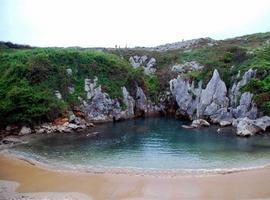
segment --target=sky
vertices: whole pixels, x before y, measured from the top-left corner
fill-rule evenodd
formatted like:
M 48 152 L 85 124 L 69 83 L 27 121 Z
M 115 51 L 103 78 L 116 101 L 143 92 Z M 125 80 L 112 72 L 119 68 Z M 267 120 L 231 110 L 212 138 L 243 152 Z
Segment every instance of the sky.
M 203 37 L 210 37 L 214 39 L 224 39 L 259 32 L 265 32 L 270 31 L 270 0 L 0 0 L 0 41 L 9 41 L 21 44 L 29 44 L 33 46 L 59 46 L 66 47 L 70 46 L 93 47 L 113 47 L 116 45 L 123 47 L 145 46 L 149 47 L 167 43 Z

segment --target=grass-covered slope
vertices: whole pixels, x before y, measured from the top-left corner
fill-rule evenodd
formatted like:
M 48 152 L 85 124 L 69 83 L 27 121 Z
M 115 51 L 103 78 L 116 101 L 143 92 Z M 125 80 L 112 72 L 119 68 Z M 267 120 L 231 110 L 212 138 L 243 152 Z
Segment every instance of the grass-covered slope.
M 114 55 L 92 50 L 86 50 L 53 48 L 12 49 L 1 46 L 0 55 L 0 123 L 4 125 L 12 123 L 32 123 L 47 120 L 51 120 L 64 112 L 67 108 L 77 104 L 78 96 L 84 97 L 84 78 L 91 78 L 98 77 L 98 82 L 102 85 L 102 89 L 108 93 L 111 98 L 122 98 L 121 86 L 131 87 L 135 80 L 139 81 L 143 80 L 143 72 L 140 70 L 135 70 L 130 66 L 128 62 Z M 63 101 L 58 99 L 54 96 L 55 90 L 59 90 L 63 97 Z M 75 91 L 72 95 L 67 91 L 70 86 L 75 87 Z M 72 69 L 72 75 L 68 75 L 67 70 L 68 68 Z
M 208 46 L 198 47 L 191 49 L 184 49 L 162 52 L 132 49 L 119 49 L 115 50 L 104 49 L 103 52 L 99 50 L 76 48 L 32 48 L 25 45 L 23 46 L 10 43 L 0 43 L 0 126 L 15 123 L 35 123 L 48 120 L 51 120 L 60 115 L 64 115 L 66 111 L 74 105 L 78 105 L 78 97 L 84 97 L 84 79 L 98 77 L 98 82 L 102 85 L 102 89 L 108 93 L 111 98 L 117 98 L 121 101 L 122 96 L 121 87 L 125 85 L 134 96 L 134 88 L 137 82 L 143 88 L 147 96 L 154 102 L 159 102 L 159 94 L 168 89 L 168 81 L 172 78 L 177 76 L 177 73 L 171 72 L 171 66 L 177 63 L 183 63 L 189 61 L 196 61 L 205 66 L 203 70 L 198 72 L 189 72 L 185 75 L 192 79 L 197 80 L 203 80 L 205 84 L 210 78 L 214 68 L 218 69 L 222 78 L 230 88 L 239 70 L 243 73 L 250 68 L 257 69 L 257 78 L 252 80 L 242 91 L 252 91 L 255 95 L 255 99 L 260 109 L 266 114 L 270 114 L 270 33 L 260 33 L 216 42 L 215 46 Z M 145 55 L 156 58 L 157 62 L 157 72 L 152 76 L 144 75 L 143 69 L 134 70 L 128 62 L 130 55 Z M 59 90 L 63 97 L 63 100 L 56 99 L 55 90 Z M 72 95 L 68 91 L 68 87 L 74 87 L 75 91 Z M 67 70 L 68 68 L 72 69 L 72 75 L 68 75 Z

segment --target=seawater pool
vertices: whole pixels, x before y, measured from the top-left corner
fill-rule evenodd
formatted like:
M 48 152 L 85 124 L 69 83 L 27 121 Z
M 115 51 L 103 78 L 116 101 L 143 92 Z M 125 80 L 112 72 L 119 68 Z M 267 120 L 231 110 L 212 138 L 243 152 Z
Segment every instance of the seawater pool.
M 173 170 L 207 170 L 238 169 L 262 166 L 266 165 L 270 163 L 270 135 L 256 136 L 248 138 L 241 138 L 237 137 L 228 130 L 226 133 L 217 133 L 217 127 L 213 126 L 209 128 L 191 129 L 185 129 L 180 126 L 189 123 L 170 118 L 157 117 L 153 118 L 138 119 L 120 122 L 103 124 L 89 129 L 84 133 L 64 134 L 42 135 L 36 135 L 26 144 L 22 144 L 11 149 L 10 152 L 37 160 L 61 169 L 86 169 L 104 170 L 117 169 L 140 170 L 164 170 L 168 171 Z M 89 136 L 91 132 L 99 132 L 98 136 L 94 137 Z

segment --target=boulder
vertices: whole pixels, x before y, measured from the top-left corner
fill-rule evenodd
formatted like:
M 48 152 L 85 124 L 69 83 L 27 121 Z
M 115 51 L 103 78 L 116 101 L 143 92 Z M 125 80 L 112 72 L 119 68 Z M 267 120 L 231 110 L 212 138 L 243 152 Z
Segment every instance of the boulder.
M 203 119 L 195 119 L 197 120 L 193 120 L 191 126 L 192 127 L 197 128 L 205 126 L 208 127 L 211 125 L 205 120 Z
M 31 128 L 27 127 L 28 126 L 23 126 L 20 131 L 19 134 L 20 135 L 27 135 L 32 133 L 32 132 Z
M 255 134 L 260 132 L 265 131 L 270 127 L 270 117 L 266 116 L 253 120 L 246 117 L 244 118 L 239 118 L 235 120 L 234 119 L 233 125 L 237 130 L 236 132 L 238 136 L 251 136 Z
M 220 121 L 219 123 L 221 127 L 229 126 L 233 123 L 230 121 Z

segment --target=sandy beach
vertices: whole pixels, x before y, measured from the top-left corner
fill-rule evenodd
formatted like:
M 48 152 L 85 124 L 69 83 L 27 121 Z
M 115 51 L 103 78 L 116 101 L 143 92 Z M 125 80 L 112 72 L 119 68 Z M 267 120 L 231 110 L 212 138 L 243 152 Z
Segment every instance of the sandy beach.
M 0 155 L 0 180 L 13 181 L 19 183 L 16 192 L 21 193 L 44 193 L 51 194 L 52 192 L 61 193 L 73 193 L 82 195 L 86 195 L 91 199 L 157 199 L 248 199 L 266 199 L 270 198 L 270 167 L 226 174 L 204 175 L 195 175 L 165 176 L 142 175 L 128 174 L 93 173 L 75 172 L 62 172 L 50 170 L 40 166 L 12 156 L 4 155 Z M 73 200 L 78 198 L 69 198 Z

